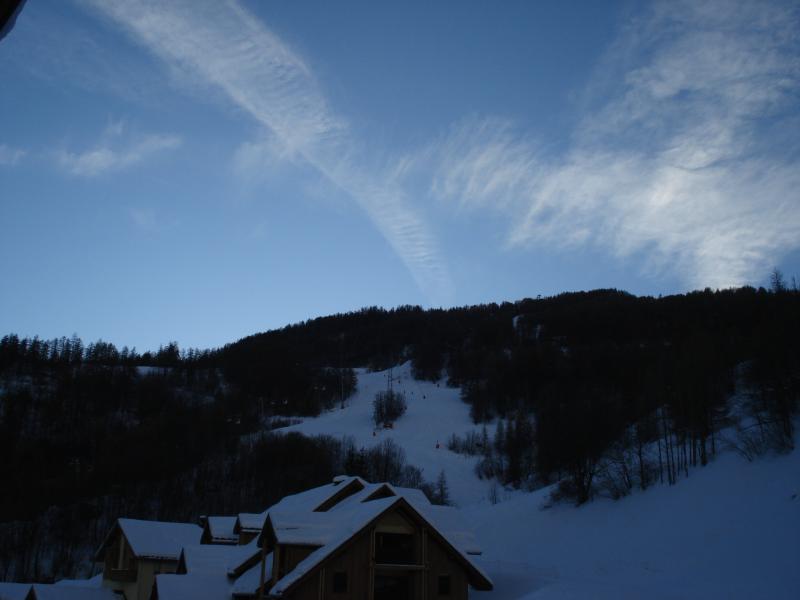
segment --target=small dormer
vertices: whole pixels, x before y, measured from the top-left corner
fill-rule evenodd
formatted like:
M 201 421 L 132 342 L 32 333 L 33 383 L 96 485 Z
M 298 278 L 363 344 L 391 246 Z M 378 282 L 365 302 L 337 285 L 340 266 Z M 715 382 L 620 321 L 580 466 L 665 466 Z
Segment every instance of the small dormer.
M 347 498 L 363 490 L 367 486 L 361 479 L 356 477 L 351 479 L 345 483 L 341 480 L 337 483 L 338 476 L 333 482 L 341 487 L 336 492 L 314 508 L 314 512 L 326 512 Z
M 245 545 L 249 543 L 260 534 L 266 517 L 266 513 L 241 513 L 236 517 L 233 528 L 232 534 L 235 538 L 238 545 Z
M 384 483 L 379 486 L 372 492 L 363 499 L 362 502 L 367 502 L 384 498 L 392 497 L 397 495 L 390 485 Z
M 201 544 L 231 545 L 235 545 L 239 543 L 239 535 L 235 530 L 237 521 L 237 517 L 233 516 L 211 516 L 201 519 L 201 525 L 203 528 L 203 533 L 201 539 Z

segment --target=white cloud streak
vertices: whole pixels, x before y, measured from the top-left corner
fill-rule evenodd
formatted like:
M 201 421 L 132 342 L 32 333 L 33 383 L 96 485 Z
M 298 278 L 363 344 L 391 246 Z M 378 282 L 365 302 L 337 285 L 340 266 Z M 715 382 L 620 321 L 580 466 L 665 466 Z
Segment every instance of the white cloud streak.
M 11 147 L 4 144 L 0 144 L 0 166 L 12 167 L 17 165 L 23 159 L 27 152 L 21 149 Z
M 560 157 L 545 156 L 506 120 L 475 118 L 462 123 L 426 152 L 437 163 L 431 193 L 468 210 L 498 210 L 512 218 L 508 241 L 509 246 L 552 246 L 567 249 L 586 244 L 606 248 L 621 260 L 644 254 L 646 270 L 651 274 L 672 273 L 694 286 L 726 287 L 759 281 L 781 256 L 800 245 L 800 172 L 797 100 L 800 89 L 800 20 L 797 7 L 786 3 L 723 1 L 701 3 L 691 1 L 658 3 L 644 16 L 632 21 L 602 64 L 611 69 L 626 66 L 604 84 L 614 92 L 588 113 L 574 132 L 569 149 Z
M 166 150 L 177 148 L 181 143 L 181 139 L 173 135 L 150 134 L 125 143 L 116 142 L 112 138 L 117 135 L 111 129 L 111 135 L 105 133 L 103 141 L 91 149 L 81 152 L 60 151 L 55 155 L 59 166 L 71 175 L 82 177 L 95 177 L 110 172 L 126 169 L 144 161 L 153 155 Z
M 418 285 L 434 301 L 444 301 L 450 296 L 452 284 L 433 235 L 420 215 L 412 208 L 405 192 L 389 178 L 381 177 L 367 170 L 360 149 L 347 124 L 329 108 L 308 66 L 271 31 L 233 0 L 206 2 L 171 1 L 85 0 L 93 7 L 127 29 L 135 38 L 170 67 L 187 72 L 224 93 L 236 106 L 273 132 L 287 154 L 304 158 L 334 184 L 357 201 L 410 271 Z M 239 158 L 245 162 L 258 154 L 258 148 L 247 148 Z

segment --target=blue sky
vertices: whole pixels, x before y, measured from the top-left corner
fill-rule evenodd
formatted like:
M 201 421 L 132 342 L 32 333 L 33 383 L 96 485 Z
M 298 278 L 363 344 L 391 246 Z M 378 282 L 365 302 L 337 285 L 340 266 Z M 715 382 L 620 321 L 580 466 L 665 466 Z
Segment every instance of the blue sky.
M 0 44 L 0 331 L 49 337 L 73 334 L 146 349 L 174 339 L 184 347 L 214 347 L 248 334 L 313 317 L 373 305 L 454 306 L 606 286 L 652 295 L 766 282 L 772 266 L 800 276 L 800 10 L 794 2 L 392 2 L 29 0 L 10 34 Z

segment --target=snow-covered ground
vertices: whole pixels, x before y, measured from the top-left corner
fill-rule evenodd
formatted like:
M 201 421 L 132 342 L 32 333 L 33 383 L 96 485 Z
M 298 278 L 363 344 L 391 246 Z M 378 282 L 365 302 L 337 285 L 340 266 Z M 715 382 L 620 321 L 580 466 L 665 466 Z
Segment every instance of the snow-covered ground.
M 368 447 L 390 437 L 405 449 L 408 462 L 423 469 L 425 477 L 431 481 L 444 469 L 453 499 L 473 525 L 484 550 L 482 562 L 495 583 L 494 592 L 470 592 L 478 600 L 619 599 L 800 598 L 800 450 L 786 456 L 767 457 L 750 463 L 731 452 L 723 454 L 705 468 L 699 468 L 673 486 L 656 486 L 619 501 L 599 500 L 578 508 L 567 504 L 543 510 L 550 488 L 531 493 L 500 493 L 501 503 L 492 506 L 487 500 L 490 484 L 475 477 L 474 459 L 447 451 L 445 442 L 452 432 L 460 435 L 477 428 L 470 421 L 468 407 L 460 401 L 458 389 L 412 379 L 408 364 L 394 369 L 395 389 L 405 391 L 409 409 L 392 430 L 378 430 L 373 437 L 372 401 L 376 392 L 386 388 L 386 372 L 358 371 L 358 391 L 343 410 L 337 409 L 283 430 L 315 435 L 353 436 L 358 444 Z
M 469 418 L 469 406 L 460 400 L 460 390 L 446 387 L 445 382 L 436 383 L 413 380 L 409 362 L 392 370 L 393 390 L 406 393 L 407 411 L 394 425 L 393 429 L 376 429 L 372 421 L 373 401 L 377 392 L 387 390 L 387 371 L 369 372 L 365 369 L 357 369 L 358 389 L 347 401 L 344 410 L 337 408 L 314 418 L 305 419 L 302 423 L 285 428 L 279 431 L 297 431 L 307 435 L 325 434 L 336 437 L 352 436 L 359 447 L 371 447 L 390 437 L 404 449 L 408 463 L 422 469 L 425 479 L 434 482 L 441 471 L 445 472 L 451 498 L 455 505 L 465 506 L 486 500 L 491 483 L 478 479 L 473 469 L 478 459 L 450 452 L 446 446 L 447 439 L 454 433 L 462 437 L 466 432 L 479 429 Z
M 698 469 L 674 486 L 658 486 L 619 501 L 599 500 L 579 508 L 564 505 L 542 510 L 548 489 L 520 496 L 495 506 L 463 509 L 476 527 L 478 538 L 483 544 L 486 568 L 495 579 L 495 593 L 474 595 L 481 599 L 624 598 L 684 599 L 689 598 L 800 598 L 800 450 L 790 455 L 764 458 L 751 463 L 732 453 L 724 454 L 705 468 Z

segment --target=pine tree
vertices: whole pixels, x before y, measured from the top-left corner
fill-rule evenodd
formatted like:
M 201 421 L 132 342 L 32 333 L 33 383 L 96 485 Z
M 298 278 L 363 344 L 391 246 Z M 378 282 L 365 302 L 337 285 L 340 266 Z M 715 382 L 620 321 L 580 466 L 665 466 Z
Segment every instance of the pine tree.
M 450 500 L 448 486 L 444 470 L 441 470 L 435 485 L 434 496 L 432 500 L 434 504 L 445 505 L 450 505 Z

